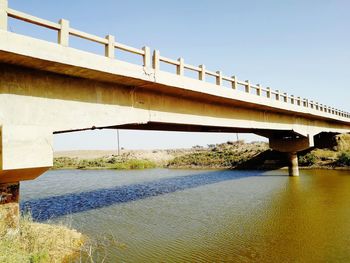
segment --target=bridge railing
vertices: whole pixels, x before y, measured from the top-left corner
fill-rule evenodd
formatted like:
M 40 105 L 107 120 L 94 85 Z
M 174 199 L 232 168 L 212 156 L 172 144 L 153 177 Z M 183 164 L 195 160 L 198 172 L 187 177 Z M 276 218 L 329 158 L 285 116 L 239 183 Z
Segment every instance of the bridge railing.
M 212 72 L 206 69 L 205 65 L 194 66 L 186 63 L 182 57 L 176 60 L 161 56 L 159 50 L 155 50 L 151 56 L 150 48 L 146 46 L 140 49 L 116 42 L 114 36 L 108 35 L 104 38 L 75 29 L 71 27 L 68 20 L 62 19 L 57 23 L 46 20 L 9 8 L 7 0 L 0 0 L 0 30 L 7 30 L 8 26 L 8 17 L 57 31 L 58 38 L 57 43 L 68 48 L 70 36 L 74 36 L 100 44 L 104 45 L 105 49 L 105 56 L 112 59 L 117 59 L 115 50 L 120 50 L 142 56 L 143 62 L 143 67 L 152 68 L 156 71 L 161 70 L 161 64 L 164 63 L 176 67 L 176 74 L 180 76 L 185 76 L 185 71 L 189 70 L 198 75 L 197 80 L 207 82 L 207 77 L 214 77 L 216 85 L 223 86 L 223 81 L 228 82 L 230 87 L 234 90 L 241 91 L 253 95 L 267 98 L 271 100 L 278 101 L 311 109 L 330 114 L 343 117 L 350 119 L 350 113 L 333 108 L 310 100 L 285 93 L 278 90 L 273 90 L 269 87 L 263 87 L 259 84 L 254 85 L 248 80 L 244 81 L 240 80 L 235 76 L 229 77 L 223 75 L 221 71 Z

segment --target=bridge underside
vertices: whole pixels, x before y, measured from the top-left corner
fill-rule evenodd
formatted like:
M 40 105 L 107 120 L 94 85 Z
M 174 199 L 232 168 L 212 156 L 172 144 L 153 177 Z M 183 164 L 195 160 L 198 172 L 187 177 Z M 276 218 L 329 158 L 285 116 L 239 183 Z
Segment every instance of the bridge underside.
M 88 130 L 92 130 L 99 129 L 97 130 L 108 129 L 135 130 L 156 131 L 164 131 L 187 132 L 193 132 L 216 133 L 249 133 L 258 135 L 264 137 L 268 138 L 277 137 L 282 137 L 303 136 L 298 134 L 292 130 L 284 130 L 286 131 L 276 130 L 259 129 L 247 128 L 227 127 L 221 126 L 197 125 L 193 125 L 178 123 L 176 123 L 146 122 L 148 123 L 133 123 L 120 125 L 116 125 L 103 127 L 95 127 L 75 130 L 54 132 L 54 134 L 68 133 L 81 131 Z

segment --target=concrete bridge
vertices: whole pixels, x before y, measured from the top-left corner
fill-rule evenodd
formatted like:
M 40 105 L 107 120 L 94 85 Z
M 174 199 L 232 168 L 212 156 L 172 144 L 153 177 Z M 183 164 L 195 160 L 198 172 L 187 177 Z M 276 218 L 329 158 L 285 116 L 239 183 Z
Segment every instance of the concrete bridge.
M 254 133 L 268 138 L 271 148 L 289 154 L 290 164 L 289 175 L 298 176 L 297 152 L 306 149 L 331 138 L 334 134 L 350 132 L 350 114 L 314 101 L 292 95 L 230 76 L 223 75 L 221 71 L 209 71 L 204 65 L 196 66 L 187 64 L 182 57 L 177 60 L 163 57 L 158 50 L 151 52 L 150 47 L 135 48 L 117 42 L 113 36 L 100 37 L 86 33 L 70 27 L 69 21 L 63 19 L 56 23 L 26 14 L 9 8 L 6 0 L 0 0 L 0 204 L 18 202 L 19 181 L 33 179 L 48 170 L 53 164 L 52 138 L 55 133 L 70 132 L 91 129 L 138 129 L 176 131 Z M 37 25 L 57 32 L 58 41 L 54 43 L 17 34 L 8 31 L 8 22 L 9 18 Z M 100 44 L 106 50 L 103 56 L 71 48 L 69 42 L 71 35 Z M 127 52 L 139 57 L 140 64 L 134 64 L 118 59 L 120 52 Z M 165 64 L 173 66 L 174 74 L 163 70 Z M 190 78 L 194 74 L 199 77 Z

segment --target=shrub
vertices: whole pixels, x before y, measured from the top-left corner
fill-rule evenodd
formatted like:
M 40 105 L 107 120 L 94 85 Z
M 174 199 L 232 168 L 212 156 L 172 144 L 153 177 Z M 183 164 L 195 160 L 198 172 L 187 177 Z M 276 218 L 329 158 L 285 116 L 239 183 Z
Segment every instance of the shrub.
M 339 156 L 337 162 L 338 165 L 343 166 L 350 166 L 350 152 L 342 152 Z
M 128 160 L 121 162 L 117 163 L 112 167 L 115 169 L 142 169 L 155 168 L 156 166 L 157 165 L 153 162 L 148 160 L 144 160 L 130 159 L 132 160 Z
M 317 161 L 317 156 L 316 156 L 312 153 L 307 153 L 307 154 L 303 156 L 299 156 L 299 164 L 303 166 L 310 166 L 316 163 Z

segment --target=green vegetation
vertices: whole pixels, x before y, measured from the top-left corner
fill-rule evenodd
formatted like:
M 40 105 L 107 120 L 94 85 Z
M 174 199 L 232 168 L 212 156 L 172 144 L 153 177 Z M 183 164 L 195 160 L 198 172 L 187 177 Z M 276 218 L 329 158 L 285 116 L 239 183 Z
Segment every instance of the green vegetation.
M 71 230 L 63 226 L 59 226 L 35 223 L 28 215 L 21 218 L 18 233 L 9 233 L 3 225 L 0 230 L 0 262 L 7 263 L 25 262 L 32 263 L 57 262 L 62 262 L 79 251 L 83 244 L 82 235 L 74 230 Z
M 304 166 L 319 168 L 326 167 L 324 168 L 345 167 L 350 166 L 350 153 L 349 151 L 345 152 L 339 152 L 335 150 L 323 149 L 315 149 L 310 152 L 303 154 L 299 156 L 299 164 L 301 167 Z
M 350 152 L 343 152 L 341 153 L 340 153 L 338 158 L 337 163 L 339 166 L 350 166 Z
M 119 162 L 115 163 L 112 167 L 114 169 L 143 169 L 156 168 L 157 166 L 155 163 L 149 160 L 140 160 L 132 159 L 124 162 Z
M 299 156 L 298 161 L 299 159 L 299 165 L 302 166 L 311 166 L 315 164 L 317 162 L 318 158 L 314 153 L 308 153 L 305 155 Z
M 113 156 L 109 157 L 92 159 L 80 159 L 76 158 L 62 157 L 54 158 L 54 164 L 53 168 L 56 169 L 140 169 L 153 168 L 158 167 L 156 163 L 152 161 L 144 159 L 129 159 L 123 156 Z

